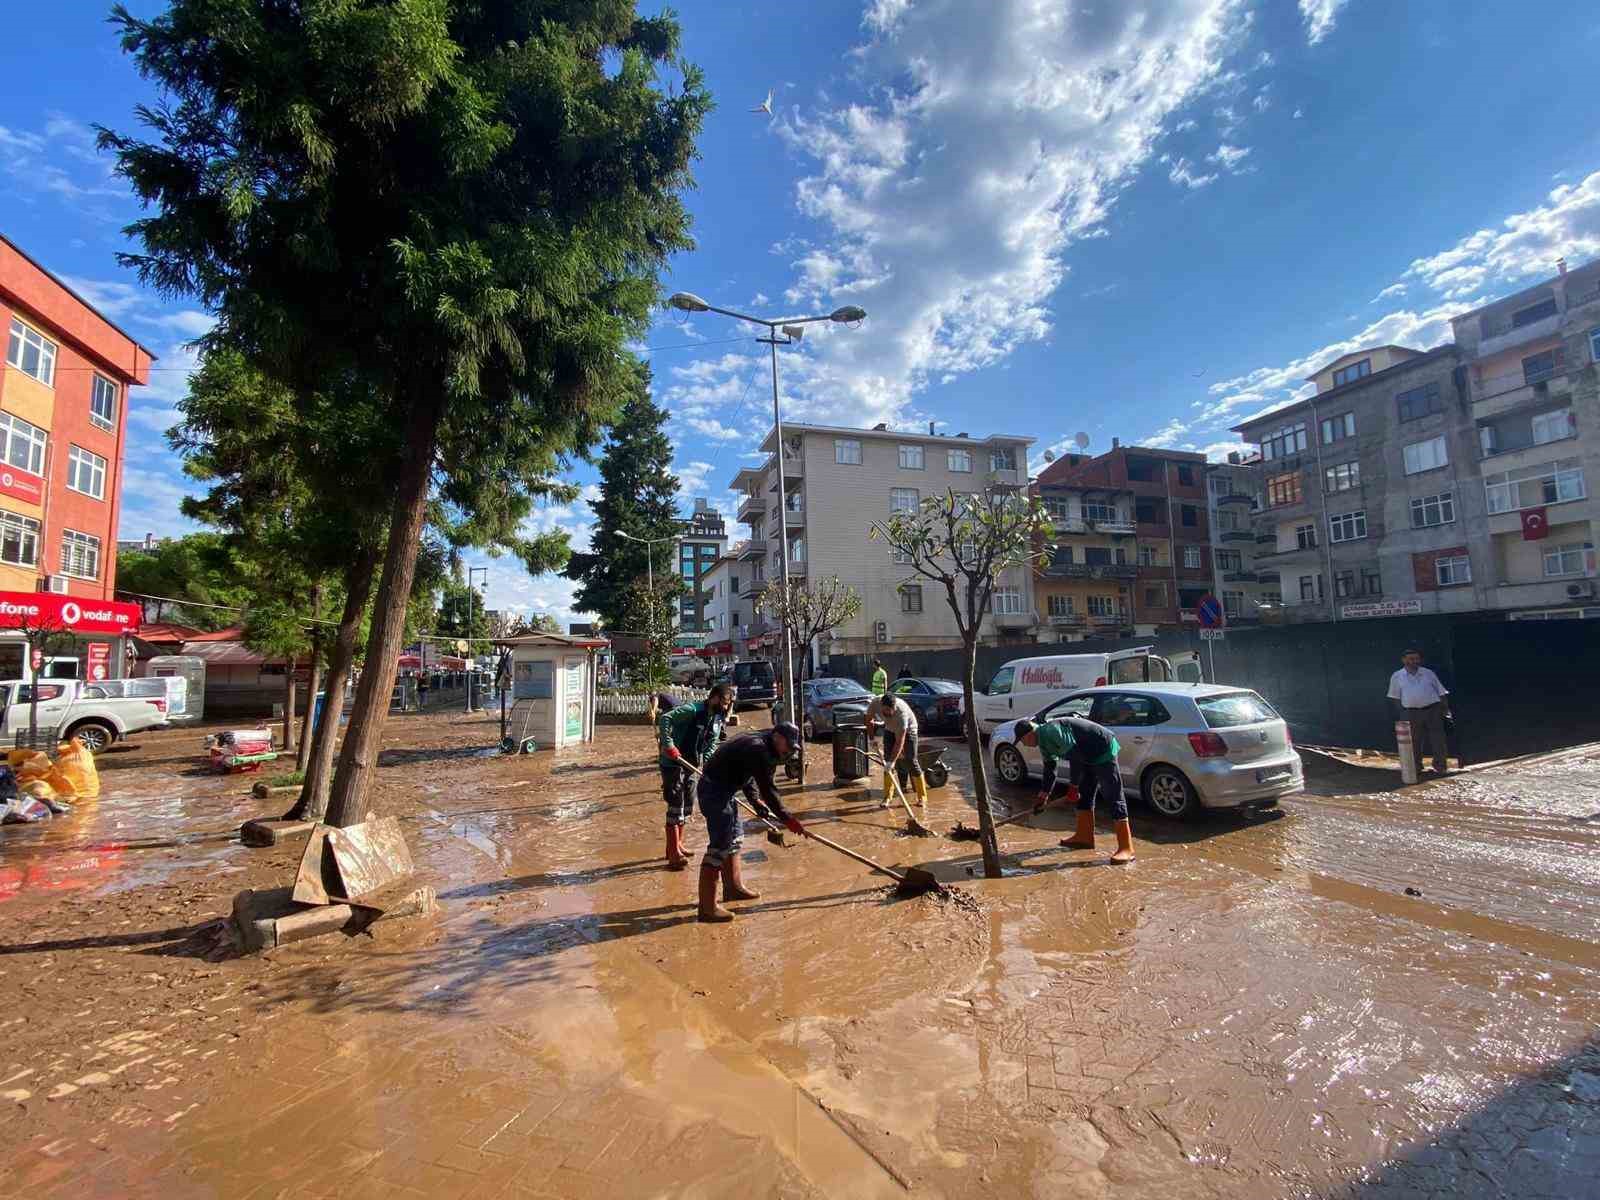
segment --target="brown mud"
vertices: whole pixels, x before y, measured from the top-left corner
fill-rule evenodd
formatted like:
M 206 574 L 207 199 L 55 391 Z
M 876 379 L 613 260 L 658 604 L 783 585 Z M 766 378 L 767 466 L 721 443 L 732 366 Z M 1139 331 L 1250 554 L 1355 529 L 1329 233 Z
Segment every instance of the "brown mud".
M 1109 870 L 1110 830 L 1095 853 L 1058 847 L 1068 814 L 1047 813 L 1001 831 L 1008 877 L 984 882 L 973 845 L 911 840 L 866 787 L 788 786 L 786 802 L 828 836 L 889 865 L 922 865 L 953 886 L 950 895 L 897 899 L 882 878 L 813 843 L 774 847 L 747 824 L 745 879 L 763 893 L 725 927 L 694 921 L 694 873 L 663 870 L 660 790 L 644 729 L 604 727 L 592 748 L 520 758 L 482 757 L 499 729 L 483 719 L 437 714 L 397 719 L 387 731 L 374 810 L 401 817 L 421 881 L 439 889 L 440 916 L 241 959 L 230 950 L 219 921 L 237 890 L 287 882 L 299 848 L 244 849 L 237 825 L 284 805 L 247 796 L 251 778 L 204 774 L 198 732 L 151 734 L 100 759 L 104 796 L 53 823 L 0 830 L 0 1195 L 12 1196 L 316 1197 L 1441 1196 L 1585 1196 L 1600 1176 L 1600 775 L 1592 749 L 1506 764 L 1402 790 L 1381 764 L 1308 755 L 1313 791 L 1266 817 L 1217 816 L 1175 827 L 1136 811 L 1137 864 Z M 949 786 L 931 792 L 925 820 L 941 829 L 972 816 L 960 754 Z

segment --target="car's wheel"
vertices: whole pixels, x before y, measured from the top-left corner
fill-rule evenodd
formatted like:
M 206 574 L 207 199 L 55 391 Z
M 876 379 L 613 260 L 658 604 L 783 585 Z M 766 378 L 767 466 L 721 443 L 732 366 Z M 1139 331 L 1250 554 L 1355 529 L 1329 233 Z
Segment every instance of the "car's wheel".
M 926 782 L 930 788 L 941 788 L 948 782 L 949 774 L 948 767 L 942 763 L 936 763 L 925 769 Z
M 116 734 L 113 728 L 99 721 L 84 721 L 70 727 L 67 732 L 68 738 L 77 737 L 91 753 L 98 754 L 115 740 Z
M 1176 820 L 1186 819 L 1196 814 L 1200 807 L 1198 797 L 1192 785 L 1182 772 L 1170 766 L 1160 765 L 1147 770 L 1141 782 L 1141 792 L 1146 802 L 1158 815 Z
M 995 749 L 994 756 L 996 771 L 1004 782 L 1013 785 L 1019 785 L 1025 782 L 1028 774 L 1027 766 L 1021 754 L 1011 744 L 1002 744 Z

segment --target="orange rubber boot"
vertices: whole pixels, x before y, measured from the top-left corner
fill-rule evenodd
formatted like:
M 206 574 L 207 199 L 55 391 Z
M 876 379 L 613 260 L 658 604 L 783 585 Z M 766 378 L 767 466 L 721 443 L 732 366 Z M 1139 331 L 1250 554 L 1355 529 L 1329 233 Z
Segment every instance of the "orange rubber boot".
M 1076 813 L 1076 830 L 1074 836 L 1061 841 L 1061 846 L 1072 849 L 1095 849 L 1095 823 L 1093 810 L 1078 809 Z

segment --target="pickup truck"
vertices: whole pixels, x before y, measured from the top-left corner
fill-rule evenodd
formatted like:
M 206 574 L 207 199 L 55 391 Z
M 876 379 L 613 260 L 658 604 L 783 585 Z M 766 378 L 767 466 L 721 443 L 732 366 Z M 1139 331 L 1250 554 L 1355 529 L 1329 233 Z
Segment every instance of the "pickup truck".
M 30 728 L 35 687 L 38 691 L 37 724 L 41 730 L 56 729 L 61 740 L 77 736 L 93 754 L 128 735 L 168 724 L 164 701 L 153 698 L 99 698 L 81 695 L 82 685 L 76 680 L 47 680 L 35 684 L 16 681 L 0 682 L 0 739 L 11 745 L 17 734 Z

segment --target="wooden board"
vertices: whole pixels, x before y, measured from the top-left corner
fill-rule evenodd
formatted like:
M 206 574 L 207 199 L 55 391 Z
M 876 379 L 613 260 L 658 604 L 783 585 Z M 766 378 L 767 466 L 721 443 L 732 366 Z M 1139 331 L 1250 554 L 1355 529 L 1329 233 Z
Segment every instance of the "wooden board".
M 328 830 L 327 842 L 337 874 L 338 899 L 348 901 L 357 900 L 410 876 L 413 871 L 413 863 L 397 820 L 391 816 L 370 819 L 358 825 Z
M 297 871 L 292 897 L 297 902 L 309 904 L 326 904 L 331 901 L 327 883 L 335 881 L 331 878 L 330 863 L 326 854 L 328 827 L 319 823 L 311 831 Z

